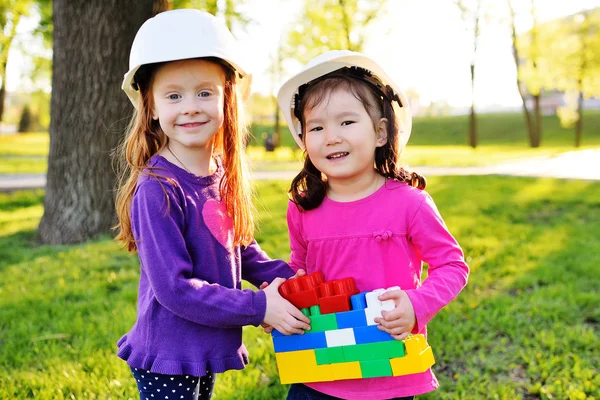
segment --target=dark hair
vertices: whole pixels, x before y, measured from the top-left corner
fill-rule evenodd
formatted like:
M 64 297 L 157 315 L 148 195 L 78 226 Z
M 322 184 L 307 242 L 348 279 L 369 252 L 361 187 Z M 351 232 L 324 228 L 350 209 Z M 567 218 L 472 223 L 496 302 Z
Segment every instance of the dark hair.
M 330 73 L 308 84 L 301 99 L 296 99 L 298 106 L 298 111 L 302 131 L 301 140 L 305 141 L 305 114 L 321 103 L 330 94 L 336 90 L 341 89 L 349 91 L 363 104 L 373 123 L 375 130 L 380 119 L 384 117 L 387 121 L 387 143 L 375 150 L 375 168 L 379 174 L 421 189 L 426 188 L 426 178 L 414 172 L 410 173 L 400 165 L 401 146 L 398 126 L 394 110 L 390 99 L 375 86 L 350 74 L 344 73 L 345 69 L 341 69 Z M 327 181 L 313 163 L 305 149 L 304 156 L 304 166 L 300 173 L 293 179 L 288 193 L 291 200 L 302 209 L 309 210 L 316 208 L 321 204 L 327 192 Z

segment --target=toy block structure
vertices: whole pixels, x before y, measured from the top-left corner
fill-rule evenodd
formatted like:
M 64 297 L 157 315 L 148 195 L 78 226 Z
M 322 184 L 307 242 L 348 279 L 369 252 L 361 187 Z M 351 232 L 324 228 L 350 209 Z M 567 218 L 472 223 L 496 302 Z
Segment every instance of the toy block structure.
M 374 319 L 380 317 L 383 310 L 392 310 L 395 306 L 392 300 L 382 302 L 377 299 L 383 292 L 400 288 L 379 289 L 369 292 L 359 292 L 352 277 L 325 283 L 321 271 L 301 277 L 284 282 L 279 289 L 281 295 L 301 310 L 311 321 L 311 330 L 301 335 L 285 336 L 274 330 L 272 336 L 281 383 L 303 383 L 404 375 L 424 372 L 435 363 L 432 350 L 422 334 L 412 335 L 402 341 L 396 341 L 387 333 L 378 329 Z

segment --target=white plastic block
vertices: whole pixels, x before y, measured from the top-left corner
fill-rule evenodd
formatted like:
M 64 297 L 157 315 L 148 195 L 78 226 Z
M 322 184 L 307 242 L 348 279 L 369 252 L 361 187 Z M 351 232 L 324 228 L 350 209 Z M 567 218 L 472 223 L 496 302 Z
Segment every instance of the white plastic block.
M 353 328 L 343 328 L 345 329 L 340 329 L 328 331 L 325 332 L 327 347 L 336 347 L 348 345 L 355 345 L 356 343 L 354 332 Z
M 375 318 L 382 317 L 382 311 L 390 311 L 394 309 L 395 305 L 394 300 L 379 301 L 378 297 L 385 292 L 392 290 L 400 290 L 400 286 L 394 286 L 387 289 L 377 289 L 371 292 L 366 293 L 365 297 L 367 305 L 367 307 L 365 310 L 367 325 L 378 325 L 374 320 Z

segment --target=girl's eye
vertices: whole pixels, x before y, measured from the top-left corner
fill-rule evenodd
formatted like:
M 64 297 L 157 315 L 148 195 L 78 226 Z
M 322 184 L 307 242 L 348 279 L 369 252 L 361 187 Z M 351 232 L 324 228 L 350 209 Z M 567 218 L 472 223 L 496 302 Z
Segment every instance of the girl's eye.
M 182 97 L 178 94 L 170 94 L 169 96 L 168 94 L 168 99 L 171 100 L 177 100 Z
M 350 125 L 356 122 L 354 121 L 344 121 L 343 123 L 342 121 L 342 126 L 345 126 Z
M 314 127 L 309 130 L 309 132 L 317 131 L 321 131 L 323 128 L 319 126 L 315 127 Z
M 208 91 L 202 91 L 199 93 L 199 97 L 208 97 L 212 94 Z

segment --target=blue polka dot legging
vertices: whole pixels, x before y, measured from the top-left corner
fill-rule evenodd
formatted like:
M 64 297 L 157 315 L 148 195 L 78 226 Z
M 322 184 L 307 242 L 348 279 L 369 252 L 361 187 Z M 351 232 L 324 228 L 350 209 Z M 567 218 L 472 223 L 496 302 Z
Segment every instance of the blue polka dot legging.
M 166 375 L 154 373 L 147 370 L 136 368 L 131 368 L 132 373 L 136 381 L 141 400 L 207 400 L 211 398 L 215 382 L 215 374 L 207 372 L 205 376 L 200 377 L 189 375 Z

